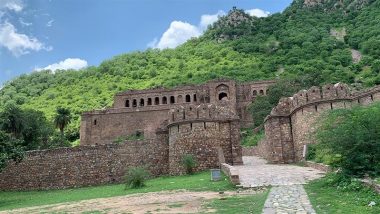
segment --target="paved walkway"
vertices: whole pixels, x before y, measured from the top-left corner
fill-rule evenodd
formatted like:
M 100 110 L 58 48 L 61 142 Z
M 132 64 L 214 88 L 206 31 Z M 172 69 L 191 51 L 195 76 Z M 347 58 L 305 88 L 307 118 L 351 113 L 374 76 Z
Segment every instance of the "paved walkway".
M 263 214 L 293 214 L 317 214 L 314 210 L 302 185 L 288 185 L 286 186 L 281 186 L 273 187 L 264 205 Z
M 305 191 L 302 185 L 311 180 L 317 179 L 323 176 L 324 172 L 308 167 L 302 167 L 294 165 L 277 165 L 269 164 L 263 159 L 253 156 L 243 157 L 244 165 L 242 166 L 234 166 L 238 171 L 241 184 L 244 187 L 275 186 L 271 190 L 264 206 L 263 213 L 266 214 L 314 214 L 316 213 L 312 207 Z
M 294 165 L 280 164 L 275 165 L 273 164 L 268 164 L 265 160 L 255 156 L 244 156 L 243 159 L 244 165 L 240 166 L 234 166 L 234 168 L 238 170 L 241 184 L 244 187 L 276 186 L 282 185 L 305 184 L 307 181 L 316 179 L 321 177 L 325 174 L 323 172 L 309 167 L 302 167 Z

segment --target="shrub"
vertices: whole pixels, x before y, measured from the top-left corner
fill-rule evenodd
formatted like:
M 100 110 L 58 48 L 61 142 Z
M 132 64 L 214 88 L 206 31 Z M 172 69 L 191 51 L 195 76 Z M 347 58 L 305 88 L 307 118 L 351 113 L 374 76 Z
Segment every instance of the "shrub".
M 144 186 L 145 186 L 145 181 L 150 177 L 150 173 L 144 168 L 140 167 L 134 167 L 130 169 L 129 169 L 126 175 L 125 176 L 125 181 L 126 189 L 129 188 L 140 188 Z
M 365 107 L 358 107 L 351 109 L 341 109 L 330 112 L 327 116 L 323 117 L 320 129 L 317 132 L 317 140 L 320 144 L 318 147 L 316 154 L 316 158 L 323 156 L 317 153 L 324 154 L 324 159 L 329 159 L 331 165 L 341 168 L 343 174 L 357 176 L 361 177 L 367 174 L 371 176 L 375 176 L 380 174 L 380 103 Z
M 194 170 L 194 169 L 197 165 L 197 163 L 193 155 L 187 154 L 182 157 L 182 162 L 181 162 L 184 167 L 185 167 L 187 175 L 188 174 L 193 174 Z

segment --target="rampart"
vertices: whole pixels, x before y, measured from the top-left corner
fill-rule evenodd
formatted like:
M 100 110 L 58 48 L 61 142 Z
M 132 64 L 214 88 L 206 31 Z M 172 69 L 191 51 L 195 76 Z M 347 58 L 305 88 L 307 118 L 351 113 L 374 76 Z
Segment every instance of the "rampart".
M 120 144 L 95 145 L 89 146 L 82 146 L 71 148 L 63 148 L 28 152 L 22 162 L 17 164 L 11 162 L 0 174 L 0 190 L 22 190 L 45 189 L 58 189 L 114 183 L 119 183 L 123 181 L 123 177 L 129 168 L 139 166 L 146 167 L 155 176 L 168 173 L 168 144 L 164 141 L 154 141 L 146 140 L 144 141 L 130 141 Z
M 352 93 L 347 85 L 339 83 L 334 85 L 330 84 L 326 85 L 321 88 L 317 87 L 313 87 L 308 90 L 301 90 L 292 97 L 282 98 L 276 107 L 271 112 L 265 120 L 265 138 L 258 146 L 259 153 L 272 163 L 289 163 L 301 161 L 303 158 L 305 145 L 315 143 L 312 137 L 312 135 L 318 127 L 316 122 L 318 117 L 324 112 L 329 110 L 343 108 L 350 108 L 355 105 L 367 105 L 380 100 L 380 86 L 374 87 L 368 90 Z
M 185 171 L 181 163 L 183 156 L 187 154 L 193 155 L 198 163 L 196 170 L 198 171 L 211 168 L 219 168 L 220 164 L 225 162 L 234 165 L 242 164 L 240 140 L 240 129 L 239 118 L 231 108 L 229 102 L 225 102 L 223 106 L 216 106 L 212 104 L 203 104 L 198 106 L 190 105 L 185 107 L 181 106 L 171 110 L 169 113 L 169 122 L 168 126 L 169 132 L 169 168 L 170 174 L 183 174 Z

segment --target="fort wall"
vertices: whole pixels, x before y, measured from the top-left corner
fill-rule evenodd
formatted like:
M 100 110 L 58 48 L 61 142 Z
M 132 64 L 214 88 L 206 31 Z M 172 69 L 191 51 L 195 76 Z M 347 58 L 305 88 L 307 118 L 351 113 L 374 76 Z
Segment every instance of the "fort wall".
M 96 185 L 122 182 L 126 171 L 130 168 L 139 166 L 146 167 L 155 176 L 166 174 L 168 173 L 168 143 L 164 141 L 156 141 L 146 140 L 144 141 L 130 141 L 120 144 L 95 145 L 89 146 L 82 146 L 71 148 L 60 148 L 56 149 L 27 152 L 26 156 L 21 163 L 9 163 L 7 167 L 0 173 L 0 190 L 22 190 L 45 189 L 58 189 Z
M 212 168 L 219 168 L 223 161 L 232 165 L 242 164 L 241 155 L 239 125 L 238 116 L 232 111 L 227 101 L 224 107 L 218 106 L 211 104 L 208 105 L 204 104 L 197 106 L 192 105 L 185 107 L 179 107 L 170 111 L 169 114 L 169 173 L 173 175 L 184 174 L 185 170 L 181 163 L 182 158 L 186 155 L 193 155 L 198 164 L 195 170 L 199 171 Z
M 318 119 L 322 113 L 330 110 L 344 108 L 350 108 L 356 105 L 367 105 L 380 100 L 380 86 L 375 87 L 368 90 L 351 94 L 350 90 L 347 85 L 341 83 L 333 85 L 326 85 L 321 88 L 317 87 L 313 87 L 308 90 L 303 90 L 299 92 L 292 97 L 286 98 L 282 98 L 279 103 L 272 111 L 265 121 L 265 140 L 261 142 L 259 146 L 263 156 L 271 162 L 276 163 L 289 163 L 301 161 L 303 157 L 304 146 L 309 144 L 316 143 L 312 136 L 318 128 Z

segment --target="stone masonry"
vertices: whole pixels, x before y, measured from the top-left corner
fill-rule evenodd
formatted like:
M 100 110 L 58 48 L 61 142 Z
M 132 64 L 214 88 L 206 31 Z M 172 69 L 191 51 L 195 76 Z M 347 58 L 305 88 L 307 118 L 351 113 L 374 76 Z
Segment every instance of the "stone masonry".
M 332 109 L 349 108 L 356 105 L 368 105 L 374 102 L 380 101 L 380 85 L 367 90 L 354 93 L 351 93 L 350 88 L 344 84 L 339 83 L 334 85 L 330 84 L 326 85 L 321 88 L 317 87 L 313 87 L 308 90 L 302 90 L 292 97 L 281 99 L 278 104 L 265 119 L 265 139 L 260 142 L 256 150 L 266 159 L 272 163 L 291 163 L 301 161 L 303 157 L 304 146 L 315 142 L 312 135 L 318 127 L 317 120 L 322 113 Z
M 248 127 L 253 121 L 247 110 L 247 106 L 254 101 L 257 96 L 266 95 L 268 88 L 275 81 L 264 81 L 239 84 L 231 80 L 214 80 L 202 85 L 183 86 L 172 89 L 163 88 L 123 92 L 115 95 L 113 107 L 101 110 L 82 113 L 80 135 L 80 146 L 73 148 L 64 148 L 29 152 L 21 163 L 10 163 L 0 174 L 0 190 L 57 189 L 121 182 L 125 173 L 129 168 L 141 166 L 147 168 L 154 176 L 171 174 L 172 175 L 183 174 L 185 171 L 180 163 L 183 156 L 189 154 L 194 156 L 198 164 L 196 171 L 219 167 L 222 162 L 234 165 L 242 164 L 242 152 L 240 144 L 240 127 Z M 143 140 L 128 141 L 124 140 L 137 135 L 143 136 Z

